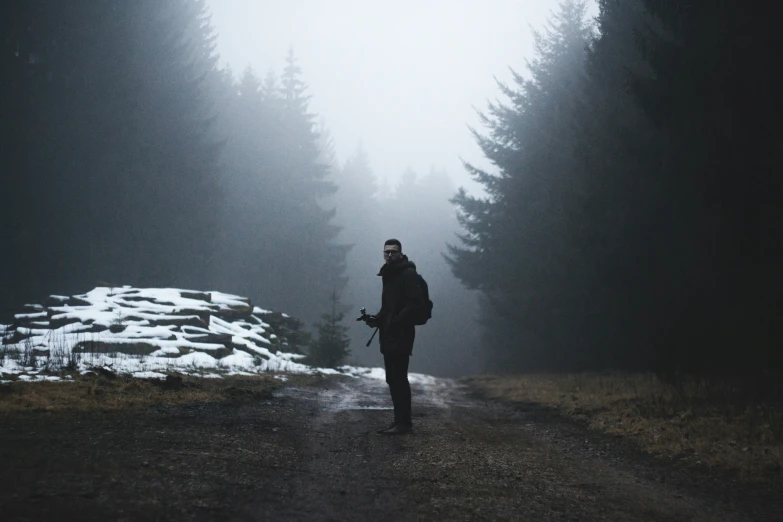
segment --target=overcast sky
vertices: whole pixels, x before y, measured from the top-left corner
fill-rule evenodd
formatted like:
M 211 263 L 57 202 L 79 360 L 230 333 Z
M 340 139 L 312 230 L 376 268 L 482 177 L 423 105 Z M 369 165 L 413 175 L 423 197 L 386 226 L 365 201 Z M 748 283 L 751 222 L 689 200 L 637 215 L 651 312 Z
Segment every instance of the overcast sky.
M 376 173 L 394 185 L 407 166 L 424 175 L 433 166 L 446 169 L 457 184 L 476 190 L 460 162 L 460 157 L 475 164 L 487 166 L 467 127 L 479 125 L 474 108 L 484 110 L 488 101 L 500 97 L 493 76 L 503 81 L 510 80 L 509 66 L 522 73 L 533 52 L 531 27 L 541 28 L 558 0 L 397 0 L 393 3 L 371 0 L 209 0 L 213 24 L 218 34 L 217 47 L 223 64 L 229 64 L 238 76 L 248 64 L 262 77 L 270 68 L 280 73 L 289 47 L 293 47 L 312 98 L 310 109 L 324 118 L 333 136 L 341 164 L 352 153 L 361 139 Z

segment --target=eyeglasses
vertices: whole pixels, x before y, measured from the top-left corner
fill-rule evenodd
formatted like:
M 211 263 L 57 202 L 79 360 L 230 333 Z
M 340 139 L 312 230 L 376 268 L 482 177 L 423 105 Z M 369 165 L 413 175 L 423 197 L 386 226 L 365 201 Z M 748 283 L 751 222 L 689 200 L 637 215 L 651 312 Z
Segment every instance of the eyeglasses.
M 400 252 L 396 250 L 384 250 L 383 253 L 384 257 L 389 256 L 391 256 Z

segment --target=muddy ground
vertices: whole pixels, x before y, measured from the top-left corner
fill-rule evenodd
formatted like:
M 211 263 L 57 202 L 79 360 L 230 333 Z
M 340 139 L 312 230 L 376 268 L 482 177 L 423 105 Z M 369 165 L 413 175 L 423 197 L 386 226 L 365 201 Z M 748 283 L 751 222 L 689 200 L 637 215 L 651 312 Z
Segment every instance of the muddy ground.
M 385 382 L 366 379 L 333 378 L 279 388 L 272 396 L 241 395 L 225 402 L 151 407 L 134 411 L 5 413 L 0 420 L 0 517 L 5 521 L 38 520 L 494 520 L 754 520 L 783 520 L 783 499 L 773 487 L 743 483 L 720 471 L 685 467 L 641 453 L 625 441 L 589 431 L 553 411 L 530 405 L 512 405 L 485 401 L 452 380 L 423 380 L 414 386 L 414 434 L 397 437 L 382 437 L 374 432 L 392 419 Z

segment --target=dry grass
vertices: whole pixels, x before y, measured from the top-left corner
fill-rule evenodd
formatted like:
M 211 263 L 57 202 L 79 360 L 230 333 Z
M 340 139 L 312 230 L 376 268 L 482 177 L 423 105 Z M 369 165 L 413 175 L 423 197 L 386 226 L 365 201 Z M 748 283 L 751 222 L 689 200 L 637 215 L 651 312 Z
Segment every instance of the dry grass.
M 147 380 L 109 374 L 84 376 L 76 374 L 70 382 L 15 382 L 0 386 L 0 413 L 32 411 L 113 411 L 129 409 L 139 409 L 155 405 L 169 405 L 202 402 L 219 402 L 238 398 L 259 399 L 269 398 L 273 390 L 281 386 L 283 382 L 271 376 L 233 376 L 220 379 L 206 379 L 184 376 L 171 376 L 168 381 Z M 307 380 L 307 376 L 289 376 L 289 381 Z
M 591 428 L 633 438 L 646 451 L 690 462 L 718 466 L 737 471 L 746 479 L 762 478 L 783 481 L 783 408 L 781 404 L 749 399 L 729 384 L 695 380 L 674 385 L 662 381 L 652 374 L 534 374 L 509 376 L 481 376 L 467 379 L 468 383 L 482 390 L 488 397 L 515 402 L 531 402 L 553 407 L 570 416 L 584 419 Z

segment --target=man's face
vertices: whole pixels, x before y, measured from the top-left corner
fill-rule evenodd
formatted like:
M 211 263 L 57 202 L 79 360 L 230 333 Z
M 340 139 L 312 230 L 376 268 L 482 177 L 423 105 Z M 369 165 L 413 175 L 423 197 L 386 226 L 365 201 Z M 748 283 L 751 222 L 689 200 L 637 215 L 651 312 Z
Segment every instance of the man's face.
M 395 262 L 400 259 L 401 253 L 397 245 L 385 245 L 383 251 L 384 260 L 387 264 Z

